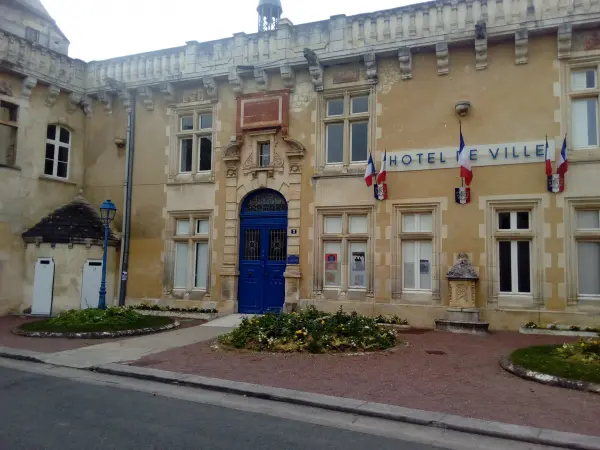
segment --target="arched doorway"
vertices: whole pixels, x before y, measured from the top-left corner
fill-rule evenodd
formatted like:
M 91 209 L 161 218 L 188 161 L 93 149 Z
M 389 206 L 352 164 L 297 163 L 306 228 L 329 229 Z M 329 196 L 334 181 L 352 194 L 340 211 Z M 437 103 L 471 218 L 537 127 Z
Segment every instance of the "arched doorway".
M 260 314 L 268 311 L 278 311 L 282 309 L 285 298 L 285 282 L 284 273 L 286 268 L 287 248 L 287 223 L 288 207 L 286 199 L 278 192 L 270 189 L 262 189 L 250 193 L 243 201 L 240 213 L 240 247 L 238 305 L 238 309 L 240 313 Z

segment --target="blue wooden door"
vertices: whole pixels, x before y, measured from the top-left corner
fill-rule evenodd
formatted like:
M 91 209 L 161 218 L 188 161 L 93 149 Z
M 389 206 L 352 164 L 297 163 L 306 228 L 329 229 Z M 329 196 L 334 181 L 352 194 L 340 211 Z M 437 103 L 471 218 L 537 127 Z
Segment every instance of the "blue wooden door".
M 243 204 L 240 219 L 240 274 L 238 290 L 239 313 L 258 314 L 265 312 L 282 310 L 285 297 L 285 284 L 284 273 L 286 268 L 287 250 L 287 202 L 278 192 L 269 190 L 261 190 L 249 195 Z

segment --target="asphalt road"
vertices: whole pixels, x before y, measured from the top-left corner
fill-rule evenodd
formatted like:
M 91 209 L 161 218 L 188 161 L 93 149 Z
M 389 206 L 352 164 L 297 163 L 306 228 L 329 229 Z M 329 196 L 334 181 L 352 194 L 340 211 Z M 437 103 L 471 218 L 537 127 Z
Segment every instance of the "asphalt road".
M 276 450 L 307 449 L 316 450 L 327 449 L 356 450 L 361 449 L 430 450 L 436 447 L 377 436 L 260 414 L 117 388 L 0 367 L 0 450 L 42 449 L 46 450 L 141 449 L 205 449 L 209 450 L 232 449 L 255 449 Z

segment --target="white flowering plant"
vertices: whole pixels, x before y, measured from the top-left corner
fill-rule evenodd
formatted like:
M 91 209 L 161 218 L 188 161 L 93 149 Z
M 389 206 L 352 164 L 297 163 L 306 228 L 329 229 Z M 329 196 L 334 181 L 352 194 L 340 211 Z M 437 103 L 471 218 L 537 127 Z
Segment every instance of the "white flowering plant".
M 320 311 L 312 306 L 300 312 L 286 313 L 269 313 L 263 316 L 244 318 L 241 324 L 231 332 L 219 337 L 219 342 L 223 345 L 240 349 L 244 348 L 259 351 L 288 352 L 309 352 L 313 353 L 334 352 L 362 352 L 382 350 L 392 347 L 397 343 L 397 332 L 378 327 L 375 318 L 360 315 L 356 312 L 346 313 L 341 307 L 336 314 L 330 314 Z

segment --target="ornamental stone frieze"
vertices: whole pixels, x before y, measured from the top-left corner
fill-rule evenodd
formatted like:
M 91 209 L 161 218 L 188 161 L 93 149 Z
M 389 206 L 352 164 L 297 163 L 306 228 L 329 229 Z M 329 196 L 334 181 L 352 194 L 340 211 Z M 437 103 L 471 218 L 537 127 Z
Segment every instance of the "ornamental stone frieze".
M 324 89 L 324 68 L 352 60 L 363 62 L 368 81 L 378 82 L 377 59 L 398 53 L 401 80 L 410 80 L 413 75 L 413 53 L 435 50 L 437 74 L 449 74 L 453 48 L 470 45 L 474 48 L 473 63 L 478 71 L 488 67 L 488 42 L 515 36 L 515 64 L 527 64 L 529 57 L 529 34 L 555 34 L 557 59 L 571 58 L 574 35 L 594 27 L 600 20 L 600 1 L 569 0 L 558 2 L 554 0 L 451 0 L 430 2 L 352 16 L 336 15 L 328 21 L 294 25 L 287 19 L 281 19 L 273 31 L 255 34 L 237 33 L 231 38 L 208 42 L 189 41 L 183 46 L 146 53 L 87 63 L 32 43 L 6 31 L 0 32 L 0 62 L 6 70 L 25 78 L 22 91 L 27 98 L 36 79 L 40 85 L 51 86 L 47 104 L 52 105 L 53 93 L 57 89 L 68 94 L 85 95 L 104 104 L 108 112 L 111 108 L 101 98 L 101 92 L 113 91 L 106 80 L 113 79 L 123 84 L 125 89 L 138 91 L 143 104 L 149 111 L 153 109 L 156 94 L 161 93 L 167 102 L 175 101 L 177 84 L 200 82 L 204 88 L 205 98 L 216 100 L 218 83 L 229 83 L 237 96 L 246 93 L 246 80 L 254 80 L 260 92 L 269 92 L 270 76 L 279 72 L 285 88 L 293 90 L 297 73 L 307 72 L 316 92 Z M 121 101 L 130 105 L 130 99 L 121 95 Z

